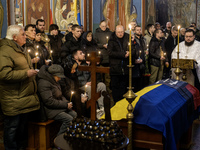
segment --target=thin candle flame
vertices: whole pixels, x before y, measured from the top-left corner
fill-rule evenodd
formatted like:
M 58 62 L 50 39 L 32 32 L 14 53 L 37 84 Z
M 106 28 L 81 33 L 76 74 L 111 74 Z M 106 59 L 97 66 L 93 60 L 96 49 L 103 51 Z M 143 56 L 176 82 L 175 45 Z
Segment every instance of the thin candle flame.
M 131 31 L 131 24 L 129 24 L 129 28 Z

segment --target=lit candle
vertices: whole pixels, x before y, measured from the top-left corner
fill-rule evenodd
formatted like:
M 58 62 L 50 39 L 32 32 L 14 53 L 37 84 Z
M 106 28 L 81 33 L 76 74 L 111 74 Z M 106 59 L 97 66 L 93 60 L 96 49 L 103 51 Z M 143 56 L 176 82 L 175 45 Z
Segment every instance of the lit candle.
M 36 52 L 35 55 L 36 59 L 38 56 L 38 52 Z M 35 69 L 37 69 L 37 62 L 35 62 Z
M 53 51 L 51 49 L 50 51 L 50 59 L 53 60 L 52 55 Z
M 74 93 L 75 92 L 71 91 L 70 102 L 71 102 L 72 97 Z
M 88 52 L 87 56 L 89 57 L 90 55 Z
M 139 54 L 139 59 L 141 59 L 141 55 L 142 51 L 140 49 Z
M 108 45 L 108 41 L 109 37 L 107 35 L 106 40 L 107 38 L 107 43 Z
M 98 54 L 101 55 L 101 51 L 99 51 Z
M 129 36 L 129 65 L 131 66 L 132 65 L 131 54 L 131 24 L 129 24 L 130 31 Z
M 85 85 L 85 93 L 86 95 L 86 91 L 87 85 Z
M 32 52 L 30 51 L 32 50 L 28 49 L 28 53 Z

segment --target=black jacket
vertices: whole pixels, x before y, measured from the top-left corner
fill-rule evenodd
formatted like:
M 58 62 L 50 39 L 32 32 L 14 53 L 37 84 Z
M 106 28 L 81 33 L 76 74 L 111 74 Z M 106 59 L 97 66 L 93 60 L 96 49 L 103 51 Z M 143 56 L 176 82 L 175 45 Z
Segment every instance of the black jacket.
M 176 36 L 175 38 L 175 40 L 171 34 L 170 34 L 166 40 L 165 43 L 165 47 L 167 55 L 169 61 L 171 61 L 171 54 L 174 49 L 175 48 L 177 44 L 177 40 L 178 40 Z
M 129 61 L 128 56 L 126 59 L 125 56 L 127 49 L 128 51 L 129 35 L 126 33 L 124 33 L 124 37 L 120 40 L 123 40 L 123 47 L 122 45 L 117 37 L 115 31 L 111 36 L 108 45 L 109 58 L 110 68 L 110 75 L 123 75 L 128 74 L 128 68 L 127 66 Z M 133 49 L 133 46 L 132 47 Z
M 132 76 L 133 78 L 140 77 L 145 73 L 145 49 L 141 47 L 141 46 L 137 41 L 136 43 L 137 39 L 136 38 L 133 42 L 134 46 L 133 48 L 132 61 L 134 65 L 134 66 L 132 70 Z M 142 59 L 142 63 L 138 64 L 137 64 L 134 62 L 138 59 Z M 142 42 L 144 44 L 146 43 L 144 41 L 144 43 Z M 144 45 L 145 46 L 146 48 L 146 45 Z M 140 52 L 141 50 L 141 54 Z
M 55 35 L 57 36 L 52 35 L 48 35 L 48 36 L 50 40 L 49 44 L 50 43 L 51 50 L 53 50 L 52 56 L 53 58 L 54 63 L 58 63 L 59 56 L 61 51 L 61 48 L 63 44 L 62 40 L 64 36 L 64 35 L 60 33 L 61 34 Z
M 81 49 L 85 52 L 87 53 L 93 51 L 97 51 L 97 47 L 98 49 L 96 41 L 92 38 L 92 41 L 88 41 L 87 38 L 88 33 L 92 32 L 90 31 L 88 31 L 84 33 L 82 37 L 81 44 Z
M 95 34 L 94 33 L 94 38 L 97 43 L 99 49 L 100 49 L 102 56 L 102 60 L 101 64 L 108 64 L 109 62 L 109 55 L 107 49 L 102 46 L 105 44 L 107 44 L 107 36 L 109 40 L 112 33 L 109 29 L 108 27 L 105 31 L 100 30 L 102 29 L 101 28 L 97 28 Z
M 48 57 L 48 50 L 47 52 L 43 44 L 45 43 L 42 41 L 39 43 L 38 43 L 27 38 L 26 41 L 25 48 L 25 52 L 28 53 L 32 60 L 35 56 L 36 57 L 36 52 L 38 52 L 38 56 L 37 57 L 41 58 L 40 59 L 38 63 L 37 64 L 37 69 L 41 69 L 39 68 L 43 65 L 45 65 L 45 59 L 49 58 Z M 33 66 L 36 70 L 35 66 L 35 63 L 33 63 Z M 38 50 L 37 51 L 37 46 L 39 46 Z
M 164 44 L 164 41 L 163 40 L 159 40 L 155 37 L 153 37 L 150 42 L 149 49 L 149 55 L 150 65 L 157 66 L 155 67 L 160 67 L 161 63 L 160 59 L 161 57 L 161 55 L 160 46 L 164 52 L 166 52 Z M 165 61 L 168 61 L 167 56 Z
M 67 38 L 66 41 L 63 45 L 61 49 L 61 52 L 60 54 L 61 62 L 64 58 L 65 60 L 65 57 L 72 54 L 74 50 L 77 50 L 81 48 L 81 41 L 80 37 L 77 41 L 73 36 L 68 36 L 68 40 Z
M 44 104 L 44 107 L 48 118 L 51 119 L 57 115 L 58 114 L 62 112 L 64 112 L 68 110 L 68 105 L 69 101 L 62 95 L 61 87 L 59 83 L 55 81 L 55 80 L 52 75 L 48 73 L 47 68 L 48 70 L 48 66 L 42 66 L 38 74 L 38 90 Z

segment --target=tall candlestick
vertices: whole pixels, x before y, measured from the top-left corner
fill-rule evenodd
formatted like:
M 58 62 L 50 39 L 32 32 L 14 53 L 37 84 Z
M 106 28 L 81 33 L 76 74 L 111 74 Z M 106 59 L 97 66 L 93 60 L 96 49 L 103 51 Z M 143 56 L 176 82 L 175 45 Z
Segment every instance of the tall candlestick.
M 180 24 L 178 27 L 178 54 L 179 52 L 179 36 Z M 177 59 L 180 59 L 178 57 L 180 56 L 178 55 Z
M 70 101 L 71 103 L 72 96 L 74 93 L 75 92 L 71 91 Z
M 131 55 L 131 24 L 129 24 L 130 31 L 129 36 L 129 63 L 130 67 L 132 65 L 132 61 L 131 58 L 132 60 Z

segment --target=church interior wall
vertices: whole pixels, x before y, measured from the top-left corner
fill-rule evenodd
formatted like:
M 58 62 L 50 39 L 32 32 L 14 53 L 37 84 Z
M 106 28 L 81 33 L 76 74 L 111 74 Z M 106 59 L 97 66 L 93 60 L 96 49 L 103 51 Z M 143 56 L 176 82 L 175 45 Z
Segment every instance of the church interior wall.
M 5 37 L 6 36 L 6 32 L 8 24 L 7 11 L 7 1 L 1 0 L 0 0 L 2 4 L 4 12 L 3 17 L 3 25 L 1 31 L 2 31 L 1 34 L 1 38 Z
M 171 21 L 175 24 L 179 24 L 184 27 L 188 27 L 191 22 L 196 22 L 199 29 L 200 27 L 200 0 L 163 0 L 145 0 L 145 26 L 149 23 L 155 23 L 157 20 L 164 28 L 167 21 Z M 142 6 L 142 0 L 101 0 L 99 1 L 93 1 L 93 32 L 98 28 L 100 20 L 106 19 L 104 11 L 105 11 L 105 7 L 106 3 L 110 4 L 115 3 L 112 7 L 111 5 L 107 8 L 115 8 L 110 12 L 114 15 L 109 16 L 114 19 L 113 24 L 114 22 L 114 27 L 119 23 L 119 19 L 121 14 L 118 14 L 121 12 L 125 14 L 127 13 L 125 9 L 123 10 L 121 9 L 125 6 L 122 4 L 126 4 L 127 1 L 130 6 L 130 15 L 135 14 L 138 25 L 142 25 L 142 17 L 143 13 Z M 70 12 L 71 10 L 70 2 L 73 2 L 73 0 L 50 0 L 49 9 L 51 9 L 54 23 L 57 23 L 58 17 L 56 17 L 56 5 L 58 2 L 62 2 L 59 9 L 61 10 L 65 4 L 67 4 L 66 8 L 66 12 Z M 4 10 L 3 25 L 1 31 L 1 38 L 5 38 L 8 24 L 8 16 L 7 1 L 1 0 L 2 5 Z M 81 18 L 81 24 L 83 24 L 84 19 L 83 8 L 83 2 L 84 1 L 80 0 Z M 65 25 L 59 25 L 60 29 L 64 31 L 66 29 Z M 67 20 L 62 18 L 64 23 Z M 23 14 L 25 20 L 26 18 L 25 14 Z M 60 15 L 61 18 L 64 15 Z M 25 12 L 25 7 L 23 11 Z

